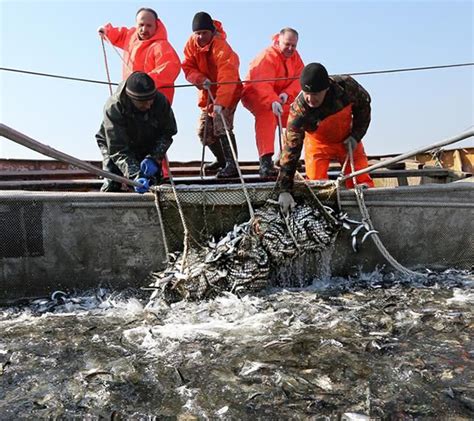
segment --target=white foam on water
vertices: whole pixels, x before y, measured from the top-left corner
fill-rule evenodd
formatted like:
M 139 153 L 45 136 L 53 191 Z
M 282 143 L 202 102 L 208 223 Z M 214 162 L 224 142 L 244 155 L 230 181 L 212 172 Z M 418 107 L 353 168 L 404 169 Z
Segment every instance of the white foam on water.
M 187 412 L 188 414 L 197 415 L 202 419 L 209 419 L 205 411 L 201 408 L 197 402 L 197 398 L 199 397 L 200 389 L 193 388 L 189 388 L 186 386 L 181 386 L 175 389 L 181 397 L 187 401 L 182 405 L 183 410 Z M 187 418 L 185 413 L 182 418 L 185 419 Z
M 177 352 L 181 354 L 186 351 L 180 344 L 191 343 L 204 339 L 217 343 L 228 343 L 238 346 L 256 342 L 265 343 L 273 338 L 272 329 L 276 323 L 281 324 L 290 319 L 291 313 L 286 308 L 276 309 L 268 305 L 262 306 L 265 302 L 263 298 L 247 296 L 241 299 L 231 294 L 226 295 L 207 302 L 195 303 L 178 303 L 174 305 L 165 312 L 156 314 L 156 318 L 149 323 L 123 330 L 123 339 L 138 348 L 146 350 L 149 355 L 160 356 L 172 355 Z M 186 359 L 197 360 L 202 358 L 202 353 L 187 349 Z M 286 326 L 293 331 L 298 331 L 303 324 L 296 321 L 289 327 L 289 320 Z
M 178 397 L 166 410 L 175 409 L 183 419 L 194 416 L 203 419 L 234 419 L 234 411 L 242 415 L 244 404 L 232 400 L 237 390 L 247 392 L 253 405 L 266 398 L 265 392 L 285 390 L 304 393 L 315 385 L 334 400 L 338 399 L 338 410 L 345 411 L 346 420 L 367 419 L 363 404 L 348 407 L 339 393 L 345 381 L 354 388 L 343 392 L 363 400 L 357 389 L 358 382 L 347 380 L 345 371 L 324 367 L 327 358 L 318 366 L 318 352 L 324 357 L 337 354 L 348 367 L 348 374 L 352 375 L 350 357 L 384 356 L 399 335 L 409 337 L 418 332 L 423 333 L 424 324 L 444 335 L 444 330 L 451 320 L 463 321 L 462 314 L 469 314 L 474 298 L 474 290 L 460 287 L 461 282 L 451 283 L 450 292 L 437 290 L 444 285 L 441 279 L 434 285 L 422 285 L 411 300 L 412 289 L 395 286 L 380 291 L 380 277 L 376 275 L 353 279 L 331 278 L 316 280 L 310 287 L 267 291 L 262 295 L 239 297 L 229 293 L 205 302 L 181 302 L 170 305 L 157 301 L 145 309 L 139 300 L 114 293 L 108 296 L 103 293 L 38 301 L 30 306 L 0 310 L 0 332 L 12 332 L 18 336 L 6 335 L 0 339 L 0 362 L 8 362 L 5 373 L 32 362 L 30 370 L 36 367 L 50 367 L 57 379 L 51 383 L 51 372 L 32 372 L 31 379 L 23 380 L 32 390 L 22 393 L 35 399 L 40 394 L 45 397 L 39 404 L 51 405 L 47 388 L 53 388 L 55 398 L 61 403 L 66 391 L 77 405 L 84 408 L 102 408 L 115 402 L 116 384 L 125 390 L 143 381 Z M 401 386 L 419 381 L 417 368 L 395 353 L 382 369 L 375 367 L 387 381 L 383 386 Z M 53 344 L 57 348 L 84 350 L 84 362 L 70 368 L 67 360 L 58 360 L 64 353 L 49 353 L 55 332 L 49 325 L 58 327 L 57 332 L 77 329 L 77 337 L 61 336 L 62 343 Z M 312 368 L 306 373 L 307 362 L 299 359 L 301 346 L 304 354 L 311 355 Z M 23 397 L 13 388 L 9 393 L 9 402 L 22 402 Z M 209 393 L 215 393 L 216 387 L 231 398 L 214 399 Z M 446 342 L 445 347 L 454 349 L 463 337 L 459 336 L 458 342 Z M 57 364 L 63 364 L 64 378 L 57 371 Z M 456 338 L 457 331 L 445 332 L 448 338 Z M 37 352 L 38 343 L 43 342 L 46 351 Z M 139 410 L 152 412 L 149 402 Z M 437 362 L 435 353 L 432 359 L 442 368 L 446 361 Z M 459 374 L 452 371 L 442 378 L 454 377 Z M 46 389 L 34 389 L 36 380 Z M 118 351 L 101 354 L 101 348 Z M 173 375 L 176 368 L 180 370 L 175 381 Z M 10 355 L 17 343 L 21 348 Z M 381 309 L 386 309 L 388 316 L 384 318 Z M 353 364 L 362 364 L 357 358 Z M 211 388 L 206 382 L 215 382 Z M 185 386 L 176 387 L 189 380 Z M 83 338 L 82 342 L 70 343 Z M 414 346 L 408 341 L 405 346 Z M 307 384 L 308 377 L 313 386 Z M 413 326 L 421 327 L 412 331 Z
M 474 304 L 474 292 L 468 292 L 465 290 L 457 288 L 453 288 L 453 297 L 446 300 L 447 304 Z

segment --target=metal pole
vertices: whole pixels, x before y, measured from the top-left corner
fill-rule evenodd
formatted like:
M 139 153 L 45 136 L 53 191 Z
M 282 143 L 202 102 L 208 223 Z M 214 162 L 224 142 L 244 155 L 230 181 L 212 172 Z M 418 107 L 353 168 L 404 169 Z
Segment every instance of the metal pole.
M 418 154 L 440 147 L 449 145 L 465 139 L 469 137 L 474 136 L 474 130 L 469 130 L 458 135 L 424 147 L 414 150 L 383 161 L 363 169 L 356 171 L 352 172 L 352 173 L 342 177 L 340 181 L 344 181 L 352 177 L 367 173 L 372 171 L 400 161 L 411 157 Z
M 237 157 L 237 153 L 234 149 L 227 124 L 223 115 L 221 111 L 220 115 L 229 145 L 232 155 L 242 186 L 243 191 L 247 201 L 249 212 L 251 219 L 255 218 L 254 217 L 254 212 L 248 192 L 243 177 Z M 212 94 L 211 90 L 209 89 L 208 93 L 211 100 L 215 106 L 215 99 Z
M 282 152 L 282 148 L 283 128 L 282 123 L 281 114 L 277 114 L 278 124 L 279 139 L 280 155 Z
M 142 186 L 142 184 L 124 177 L 112 173 L 98 168 L 91 164 L 59 151 L 41 143 L 3 124 L 0 124 L 0 135 L 26 147 L 42 154 L 58 160 L 75 166 L 95 175 L 99 176 L 132 186 Z
M 101 41 L 103 53 L 104 57 L 105 67 L 107 78 L 109 85 L 109 90 L 111 96 L 113 93 L 111 81 L 109 71 L 107 58 L 104 40 L 101 36 Z
M 200 176 L 202 180 L 204 176 L 204 168 L 205 150 L 207 137 L 208 123 L 209 117 L 208 110 L 210 102 L 210 96 L 208 95 L 206 107 L 206 113 L 203 138 L 202 141 L 202 153 L 201 157 Z

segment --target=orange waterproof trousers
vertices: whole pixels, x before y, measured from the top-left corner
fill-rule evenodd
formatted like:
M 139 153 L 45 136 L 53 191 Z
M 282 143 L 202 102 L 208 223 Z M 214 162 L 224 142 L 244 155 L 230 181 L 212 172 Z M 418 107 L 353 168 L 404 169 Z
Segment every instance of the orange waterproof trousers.
M 259 157 L 269 154 L 274 154 L 275 132 L 278 125 L 278 120 L 276 115 L 271 110 L 260 110 L 255 115 L 255 125 L 256 141 Z M 281 119 L 283 128 L 286 128 L 289 112 L 289 107 L 284 104 L 283 107 L 283 113 Z
M 321 122 L 316 131 L 311 132 L 307 132 L 304 141 L 306 174 L 309 179 L 314 180 L 321 180 L 328 179 L 328 169 L 331 160 L 337 160 L 342 166 L 347 156 L 347 152 L 343 142 L 350 134 L 352 122 L 352 107 L 349 105 L 338 112 L 328 117 Z M 353 152 L 355 170 L 366 168 L 369 164 L 362 144 L 360 141 Z M 357 184 L 365 183 L 369 187 L 374 187 L 373 181 L 369 174 L 363 174 L 356 177 Z M 354 186 L 352 179 L 348 179 L 346 182 L 346 188 L 353 188 Z M 345 174 L 349 174 L 352 171 L 349 163 L 345 169 Z

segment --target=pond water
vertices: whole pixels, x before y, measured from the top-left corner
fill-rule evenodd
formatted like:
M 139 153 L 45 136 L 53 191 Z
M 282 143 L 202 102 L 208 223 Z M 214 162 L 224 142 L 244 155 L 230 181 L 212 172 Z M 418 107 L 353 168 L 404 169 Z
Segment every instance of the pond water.
M 474 276 L 473 272 L 445 271 L 415 282 L 377 273 L 365 274 L 349 279 L 336 278 L 320 279 L 307 288 L 267 290 L 259 294 L 240 297 L 229 293 L 205 302 L 179 302 L 171 305 L 158 301 L 147 307 L 148 291 L 113 292 L 102 289 L 70 296 L 57 293 L 53 299 L 39 299 L 0 309 L 0 419 L 36 418 L 119 419 L 230 419 L 348 419 L 474 419 Z

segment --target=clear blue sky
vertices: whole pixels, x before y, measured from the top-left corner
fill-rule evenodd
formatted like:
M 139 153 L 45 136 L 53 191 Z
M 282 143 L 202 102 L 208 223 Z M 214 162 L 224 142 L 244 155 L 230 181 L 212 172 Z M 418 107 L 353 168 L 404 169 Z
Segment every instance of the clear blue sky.
M 169 39 L 182 59 L 184 45 L 191 32 L 191 21 L 196 12 L 203 10 L 222 22 L 231 45 L 241 58 L 240 74 L 244 79 L 250 61 L 270 43 L 271 36 L 285 26 L 295 27 L 300 33 L 298 49 L 305 63 L 317 61 L 323 63 L 331 74 L 473 62 L 473 1 L 257 1 L 251 2 L 209 1 L 161 1 L 147 2 L 125 1 L 42 1 L 0 0 L 1 25 L 0 66 L 93 79 L 106 80 L 101 44 L 96 32 L 98 26 L 110 22 L 116 26 L 133 26 L 136 11 L 143 6 L 154 8 L 167 27 Z M 474 67 L 459 68 L 355 77 L 372 95 L 372 122 L 364 141 L 368 154 L 403 152 L 453 136 L 472 126 L 474 118 Z M 81 159 L 101 159 L 94 136 L 101 122 L 103 106 L 109 94 L 107 86 L 0 71 L 0 121 L 41 142 Z M 201 147 L 196 135 L 198 113 L 196 88 L 178 88 L 173 105 L 179 131 L 169 152 L 170 160 L 200 160 Z M 257 159 L 252 115 L 240 105 L 236 114 L 235 130 L 241 159 Z M 8 140 L 0 138 L 0 158 L 36 158 L 41 156 Z M 121 77 L 121 61 L 109 46 L 107 50 L 112 80 L 117 83 Z M 176 83 L 186 83 L 182 72 Z M 460 145 L 473 145 L 471 140 Z

